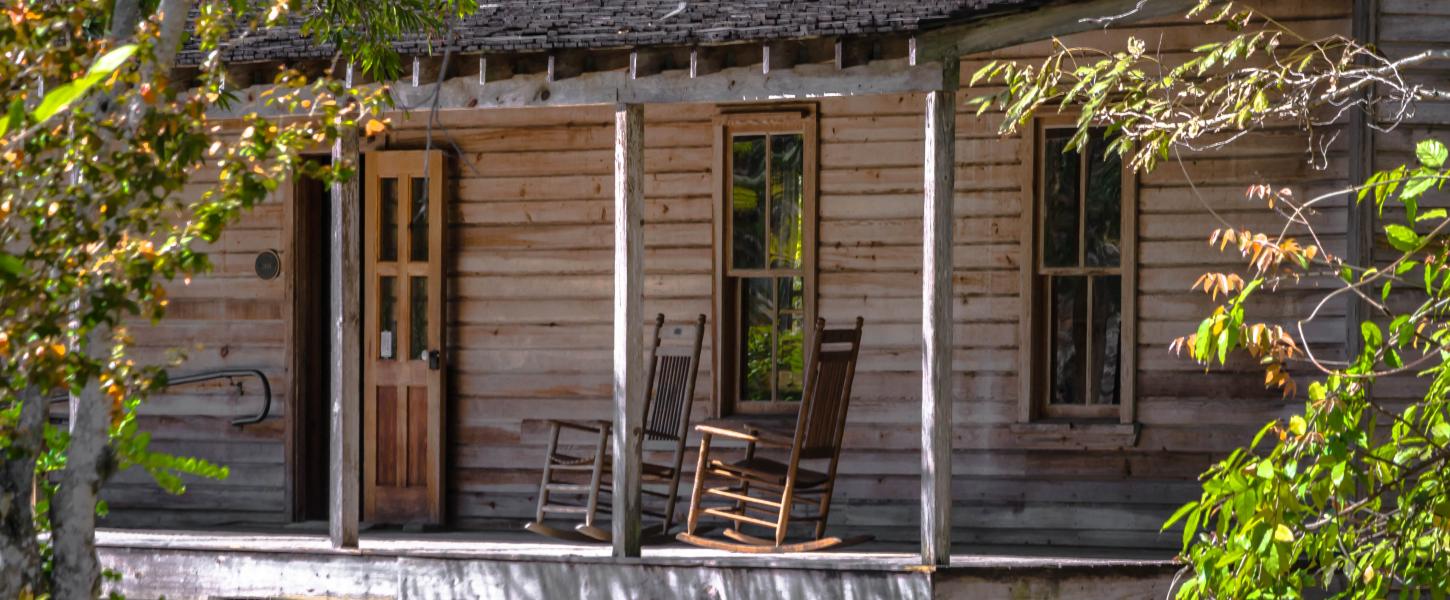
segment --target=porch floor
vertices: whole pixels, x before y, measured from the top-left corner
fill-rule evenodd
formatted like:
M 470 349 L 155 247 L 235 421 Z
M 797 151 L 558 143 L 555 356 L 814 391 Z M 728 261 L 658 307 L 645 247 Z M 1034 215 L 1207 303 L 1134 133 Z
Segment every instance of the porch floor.
M 118 591 L 130 597 L 207 598 L 738 598 L 1132 598 L 1163 597 L 1171 588 L 1176 566 L 1161 552 L 1051 548 L 1004 548 L 958 549 L 947 569 L 922 568 L 914 547 L 877 543 L 828 552 L 781 555 L 745 555 L 698 548 L 678 543 L 645 547 L 640 559 L 614 560 L 609 546 L 553 542 L 524 531 L 411 532 L 394 530 L 364 530 L 357 550 L 333 550 L 326 535 L 313 524 L 302 531 L 266 530 L 210 531 L 103 529 L 96 533 L 103 564 L 123 574 Z
M 319 554 L 350 554 L 514 561 L 544 560 L 591 563 L 615 563 L 608 544 L 579 544 L 550 540 L 525 531 L 469 531 L 411 532 L 395 530 L 370 530 L 362 532 L 358 550 L 333 550 L 325 533 L 279 530 L 190 531 L 186 530 L 102 529 L 97 531 L 97 545 L 106 547 Z M 872 542 L 834 551 L 787 554 L 743 554 L 707 549 L 672 541 L 666 544 L 644 546 L 639 563 L 677 566 L 716 566 L 898 571 L 918 568 L 920 559 L 916 549 L 905 545 Z M 957 548 L 951 559 L 951 569 L 1172 567 L 1171 555 L 1161 550 L 1024 547 Z

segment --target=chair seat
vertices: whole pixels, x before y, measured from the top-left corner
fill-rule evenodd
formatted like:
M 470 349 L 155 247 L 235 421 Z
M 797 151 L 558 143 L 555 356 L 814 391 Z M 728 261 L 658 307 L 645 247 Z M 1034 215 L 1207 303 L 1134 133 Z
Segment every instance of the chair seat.
M 784 485 L 789 469 L 788 465 L 768 458 L 757 457 L 728 463 L 721 461 L 711 461 L 711 467 L 743 475 L 778 485 Z M 825 474 L 798 466 L 796 474 L 796 486 L 798 490 L 817 487 L 825 483 L 830 478 Z
M 550 458 L 552 466 L 576 466 L 593 464 L 594 456 L 575 456 L 558 452 L 554 452 Z M 641 467 L 643 476 L 661 479 L 670 479 L 674 473 L 674 469 L 668 466 L 642 462 Z M 611 471 L 612 460 L 610 456 L 606 455 L 602 471 L 606 473 Z

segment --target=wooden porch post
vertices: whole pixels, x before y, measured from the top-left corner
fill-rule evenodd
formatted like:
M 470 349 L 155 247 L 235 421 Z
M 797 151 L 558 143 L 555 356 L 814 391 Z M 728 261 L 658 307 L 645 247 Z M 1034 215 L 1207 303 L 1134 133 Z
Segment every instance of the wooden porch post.
M 643 203 L 643 114 L 641 104 L 618 104 L 616 108 L 615 124 L 614 199 L 614 344 L 613 413 L 612 528 L 613 554 L 617 557 L 636 557 L 640 556 L 641 492 L 641 439 L 644 401 L 643 346 L 640 327 L 643 313 L 643 284 L 642 277 L 643 243 L 642 221 Z
M 356 548 L 358 544 L 359 501 L 360 373 L 360 305 L 358 280 L 361 270 L 359 245 L 361 238 L 359 216 L 361 209 L 359 180 L 355 177 L 333 185 L 331 207 L 330 294 L 331 298 L 330 319 L 334 324 L 330 378 L 331 391 L 329 457 L 329 485 L 331 492 L 329 519 L 330 540 L 333 548 Z M 332 165 L 358 161 L 359 150 L 357 130 L 345 130 L 332 148 Z
M 923 217 L 922 318 L 922 447 L 921 474 L 921 552 L 924 566 L 946 566 L 950 562 L 952 426 L 951 374 L 952 370 L 952 302 L 953 200 L 955 145 L 955 92 L 958 82 L 958 60 L 953 57 L 943 61 L 943 87 L 926 95 Z

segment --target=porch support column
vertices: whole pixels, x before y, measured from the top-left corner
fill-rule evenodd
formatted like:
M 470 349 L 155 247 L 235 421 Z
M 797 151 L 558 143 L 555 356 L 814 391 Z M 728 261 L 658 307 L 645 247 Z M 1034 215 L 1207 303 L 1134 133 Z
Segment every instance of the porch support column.
M 955 93 L 958 83 L 958 59 L 951 57 L 943 61 L 943 89 L 927 92 L 925 111 L 925 137 L 923 217 L 922 316 L 922 375 L 921 552 L 924 566 L 946 566 L 950 562 L 952 426 L 951 370 L 952 366 L 952 293 L 953 201 L 955 142 Z
M 643 283 L 642 278 L 643 244 L 642 220 L 643 204 L 643 113 L 641 104 L 618 104 L 615 117 L 614 206 L 614 350 L 612 455 L 612 528 L 613 554 L 617 557 L 639 557 L 641 541 L 641 439 L 644 403 L 643 349 L 640 326 L 643 319 Z
M 330 387 L 331 391 L 329 455 L 329 485 L 330 491 L 329 532 L 333 548 L 356 548 L 358 544 L 359 500 L 360 376 L 360 305 L 358 280 L 361 272 L 360 251 L 361 232 L 359 218 L 361 207 L 358 179 L 353 178 L 333 184 L 331 201 L 330 294 L 330 320 L 334 324 L 330 368 Z M 356 129 L 345 129 L 334 144 L 332 151 L 332 164 L 356 163 L 360 154 Z

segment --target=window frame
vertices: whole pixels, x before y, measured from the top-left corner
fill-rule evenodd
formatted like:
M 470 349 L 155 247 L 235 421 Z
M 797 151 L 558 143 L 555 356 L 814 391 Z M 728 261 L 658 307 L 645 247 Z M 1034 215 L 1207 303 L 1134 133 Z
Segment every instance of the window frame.
M 1019 374 L 1019 422 L 1026 423 L 1045 420 L 1068 421 L 1115 421 L 1128 425 L 1136 421 L 1137 337 L 1137 231 L 1138 177 L 1125 161 L 1121 170 L 1120 237 L 1120 265 L 1115 271 L 1120 278 L 1121 318 L 1120 341 L 1121 360 L 1119 405 L 1051 405 L 1048 400 L 1050 381 L 1048 349 L 1052 346 L 1046 321 L 1049 297 L 1046 293 L 1046 278 L 1053 275 L 1077 274 L 1113 275 L 1115 270 L 1098 267 L 1046 268 L 1042 266 L 1044 237 L 1042 231 L 1046 213 L 1043 187 L 1047 162 L 1044 158 L 1046 133 L 1050 129 L 1076 128 L 1077 115 L 1062 114 L 1034 118 L 1020 145 L 1023 199 L 1019 269 L 1022 309 L 1019 325 L 1019 363 L 1025 367 Z M 1079 177 L 1087 177 L 1088 169 L 1083 167 Z M 1079 218 L 1079 229 L 1086 226 L 1084 219 Z M 1079 242 L 1085 243 L 1080 231 Z
M 730 262 L 733 256 L 732 212 L 727 209 L 733 183 L 733 154 L 730 150 L 730 139 L 737 135 L 802 134 L 802 182 L 801 231 L 802 257 L 799 275 L 803 279 L 802 310 L 803 347 L 809 349 L 817 305 L 817 259 L 819 150 L 816 109 L 814 105 L 790 105 L 786 106 L 722 108 L 714 119 L 712 309 L 711 350 L 714 379 L 712 404 L 714 416 L 769 414 L 793 414 L 801 403 L 793 401 L 741 401 L 738 394 L 739 378 L 737 327 L 739 321 L 738 280 L 752 276 L 781 277 L 784 269 L 771 269 L 768 263 L 761 269 L 734 269 Z

